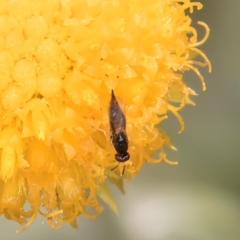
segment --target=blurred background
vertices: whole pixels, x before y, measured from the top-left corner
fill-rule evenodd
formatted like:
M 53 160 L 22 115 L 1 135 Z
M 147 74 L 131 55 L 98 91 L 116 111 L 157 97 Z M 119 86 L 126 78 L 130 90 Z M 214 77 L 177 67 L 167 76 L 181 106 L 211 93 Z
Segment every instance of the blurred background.
M 67 225 L 60 230 L 52 230 L 40 216 L 28 230 L 20 234 L 14 233 L 20 226 L 13 222 L 0 218 L 0 230 L 4 240 L 20 239 L 28 240 L 32 239 L 39 240 L 47 239 L 52 240 L 78 239 L 87 240 L 104 240 L 108 239 L 123 240 L 234 240 L 240 239 L 240 106 L 240 82 L 239 78 L 240 72 L 240 1 L 229 1 L 201 0 L 204 5 L 203 10 L 194 12 L 194 21 L 204 21 L 210 26 L 211 32 L 210 37 L 207 42 L 202 48 L 212 62 L 213 71 L 210 75 L 205 68 L 202 72 L 207 85 L 207 91 L 202 92 L 201 84 L 197 76 L 190 72 L 186 74 L 186 82 L 200 95 L 195 97 L 196 107 L 188 106 L 181 112 L 186 124 L 185 130 L 182 134 L 178 135 L 179 125 L 175 117 L 171 116 L 163 124 L 163 128 L 168 131 L 178 152 L 168 151 L 168 157 L 179 162 L 179 166 L 173 166 L 163 163 L 155 165 L 145 164 L 141 172 L 132 179 L 131 183 L 126 183 L 126 196 L 112 187 L 118 205 L 119 213 L 118 217 L 106 206 L 102 214 L 94 220 L 83 217 L 78 218 L 79 229 L 76 230 Z M 203 28 L 199 26 L 199 40 L 204 35 Z

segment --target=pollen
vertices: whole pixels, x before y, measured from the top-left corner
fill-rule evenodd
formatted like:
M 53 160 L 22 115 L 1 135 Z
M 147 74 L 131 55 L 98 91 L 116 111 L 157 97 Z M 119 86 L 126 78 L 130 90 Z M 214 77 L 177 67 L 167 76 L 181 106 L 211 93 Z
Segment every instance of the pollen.
M 193 71 L 200 80 L 204 91 L 206 86 L 198 67 L 207 67 L 211 72 L 211 65 L 206 55 L 198 48 L 207 40 L 210 30 L 205 22 L 198 22 L 199 26 L 205 30 L 204 38 L 199 40 L 197 31 L 192 25 L 190 14 L 202 8 L 201 3 L 188 0 L 143 0 L 139 1 L 129 0 L 101 1 L 85 0 L 51 1 L 19 0 L 15 1 L 3 1 L 0 8 L 0 107 L 1 114 L 0 127 L 0 214 L 25 226 L 17 232 L 27 229 L 39 213 L 51 227 L 58 229 L 65 223 L 69 223 L 75 228 L 77 216 L 83 215 L 93 218 L 99 215 L 103 209 L 100 198 L 107 203 L 112 210 L 117 214 L 117 206 L 106 182 L 107 178 L 123 192 L 123 184 L 139 172 L 145 162 L 156 163 L 164 161 L 175 166 L 177 163 L 168 159 L 165 152 L 166 146 L 176 150 L 166 131 L 161 128 L 161 122 L 167 118 L 169 112 L 173 112 L 180 124 L 180 132 L 184 131 L 184 121 L 179 112 L 188 104 L 195 105 L 191 97 L 197 94 L 184 81 L 184 71 Z M 119 164 L 115 158 L 116 152 L 111 142 L 108 111 L 113 90 L 126 120 L 125 139 L 128 139 L 128 152 L 131 158 Z

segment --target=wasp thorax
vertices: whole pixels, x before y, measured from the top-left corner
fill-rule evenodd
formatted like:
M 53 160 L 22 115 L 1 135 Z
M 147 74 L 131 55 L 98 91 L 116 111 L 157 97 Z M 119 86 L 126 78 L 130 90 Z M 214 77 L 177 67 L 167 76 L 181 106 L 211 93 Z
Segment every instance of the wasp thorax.
M 124 132 L 120 132 L 116 134 L 113 138 L 113 144 L 115 148 L 118 153 L 123 153 L 127 152 L 128 148 L 128 141 L 125 133 Z

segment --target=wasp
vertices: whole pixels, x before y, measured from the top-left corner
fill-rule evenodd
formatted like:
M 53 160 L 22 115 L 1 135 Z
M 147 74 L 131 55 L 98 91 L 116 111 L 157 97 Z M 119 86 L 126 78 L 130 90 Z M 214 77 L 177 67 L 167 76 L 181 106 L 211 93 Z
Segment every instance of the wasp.
M 129 160 L 130 156 L 128 152 L 128 140 L 126 132 L 126 119 L 118 103 L 114 94 L 114 91 L 112 90 L 111 98 L 110 102 L 109 111 L 109 119 L 110 125 L 111 137 L 112 143 L 117 153 L 115 155 L 115 159 L 120 163 Z M 119 166 L 119 163 L 115 168 L 111 169 L 113 170 Z M 122 175 L 124 174 L 125 167 L 124 167 Z

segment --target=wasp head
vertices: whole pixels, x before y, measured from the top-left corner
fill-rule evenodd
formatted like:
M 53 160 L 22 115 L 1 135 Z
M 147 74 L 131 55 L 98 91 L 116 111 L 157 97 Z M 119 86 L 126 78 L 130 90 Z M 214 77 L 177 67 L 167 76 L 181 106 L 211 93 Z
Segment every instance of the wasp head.
M 119 162 L 124 162 L 128 160 L 129 160 L 130 156 L 128 152 L 126 152 L 122 154 L 118 153 L 115 154 L 115 159 Z

